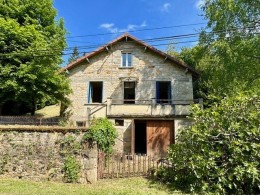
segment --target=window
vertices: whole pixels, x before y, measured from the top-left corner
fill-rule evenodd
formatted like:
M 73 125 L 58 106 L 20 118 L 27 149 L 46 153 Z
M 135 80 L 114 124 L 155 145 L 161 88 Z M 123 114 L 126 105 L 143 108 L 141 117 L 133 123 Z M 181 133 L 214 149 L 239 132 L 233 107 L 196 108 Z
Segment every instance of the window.
M 77 128 L 78 127 L 85 127 L 86 126 L 86 122 L 84 121 L 76 121 Z
M 89 89 L 88 102 L 91 103 L 102 103 L 103 87 L 103 82 L 89 82 Z
M 124 120 L 119 119 L 115 119 L 115 126 L 124 126 Z
M 171 82 L 169 81 L 159 81 L 157 82 L 156 83 L 156 97 L 157 103 L 163 103 L 170 104 L 171 102 Z
M 122 53 L 122 57 L 121 64 L 122 67 L 132 67 L 132 53 Z
M 124 82 L 124 104 L 134 104 L 135 102 L 135 82 Z

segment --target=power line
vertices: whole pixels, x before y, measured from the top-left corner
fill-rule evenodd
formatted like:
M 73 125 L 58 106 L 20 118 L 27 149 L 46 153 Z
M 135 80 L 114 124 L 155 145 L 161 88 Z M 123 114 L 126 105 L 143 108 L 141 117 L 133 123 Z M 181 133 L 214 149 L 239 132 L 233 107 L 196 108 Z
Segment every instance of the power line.
M 195 43 L 199 41 L 197 40 L 193 40 L 191 41 L 187 41 L 177 42 L 173 43 L 177 45 L 178 44 L 192 43 Z M 169 43 L 162 43 L 164 44 L 159 44 L 151 45 L 152 47 L 161 46 L 169 45 Z M 134 49 L 138 47 L 141 48 L 145 47 L 143 46 L 137 46 L 133 47 L 128 47 L 124 49 Z M 87 53 L 92 52 L 90 49 L 89 51 L 79 52 L 80 53 Z M 69 55 L 73 53 L 68 53 L 66 54 L 62 54 L 65 55 Z
M 165 37 L 160 37 L 148 39 L 143 39 L 139 41 L 146 42 L 155 42 L 171 40 L 188 38 L 195 37 L 196 37 L 200 35 L 200 33 L 192 33 L 190 34 L 186 34 L 169 36 Z M 7 56 L 20 55 L 24 55 L 29 54 L 27 55 L 32 55 L 37 52 L 45 52 L 45 54 L 41 56 L 48 56 L 53 54 L 46 54 L 47 53 L 48 53 L 51 51 L 46 49 L 44 50 L 35 50 L 23 52 L 14 53 L 16 52 L 11 53 L 1 54 L 0 55 L 1 56 Z M 239 28 L 235 28 L 228 30 L 223 30 L 215 31 L 205 32 L 206 34 L 215 33 L 220 33 L 224 32 L 229 33 L 236 30 L 243 29 L 252 29 L 252 27 L 241 27 Z M 91 49 L 99 47 L 107 44 L 106 42 L 105 44 L 89 45 L 78 47 L 80 49 Z M 59 49 L 55 49 L 54 47 L 51 52 L 55 52 L 56 51 L 60 53 L 56 54 L 53 55 L 69 55 L 72 53 L 66 54 L 61 54 Z M 190 41 L 173 43 L 176 44 L 180 44 L 192 42 L 197 42 L 198 40 L 194 41 Z M 68 47 L 64 49 L 64 51 L 68 51 L 74 49 L 74 47 Z M 163 44 L 151 45 L 152 46 L 158 46 L 165 45 L 169 45 L 169 43 L 165 43 L 167 44 Z M 135 42 L 130 40 L 127 42 Z M 253 33 L 256 34 L 260 34 L 258 33 Z
M 160 37 L 148 39 L 140 39 L 140 41 L 147 42 L 165 41 L 167 40 L 180 39 L 187 38 L 196 37 L 200 35 L 200 33 L 193 33 L 189 34 L 186 34 L 176 35 L 164 37 Z M 205 34 L 215 33 L 219 33 L 226 32 L 226 33 L 241 29 L 249 29 L 258 26 L 249 26 L 247 27 L 241 27 L 229 29 L 214 31 L 205 32 Z M 102 46 L 108 44 L 106 43 L 96 43 L 98 44 L 90 45 L 86 45 L 78 47 L 78 48 L 82 48 L 86 49 L 87 48 L 93 48 Z M 64 50 L 64 51 L 69 50 L 71 50 L 75 48 L 76 47 L 66 47 Z M 36 51 L 49 51 L 49 49 L 42 49 L 40 50 L 33 50 Z M 52 48 L 52 50 L 56 50 L 60 51 L 60 49 L 59 48 L 55 49 L 56 48 Z M 130 40 L 129 42 L 131 42 Z
M 70 53 L 58 52 L 59 53 L 46 54 L 48 53 L 41 55 L 42 54 L 36 55 L 38 54 L 34 55 L 32 54 L 34 53 L 18 53 L 5 55 L 4 56 L 14 57 L 12 56 L 22 54 L 24 55 L 29 54 L 27 55 L 32 55 L 32 57 L 43 57 L 54 56 L 61 55 L 65 56 L 66 55 L 70 55 L 74 53 Z M 199 41 L 197 40 L 194 40 L 192 41 L 177 42 L 173 44 L 176 44 L 192 43 Z M 158 46 L 169 45 L 169 43 L 165 43 L 163 44 L 162 44 L 150 45 L 154 47 Z M 137 46 L 133 47 L 129 47 L 125 49 L 136 49 L 134 48 L 138 47 L 142 48 L 144 46 Z M 87 53 L 92 52 L 92 50 L 88 50 L 90 51 L 79 52 L 79 54 Z M 3 56 L 2 54 L 0 54 L 0 57 Z
M 141 39 L 140 41 L 146 42 L 150 42 L 163 41 L 177 39 L 181 39 L 195 37 L 199 36 L 202 33 L 198 32 L 200 33 L 196 33 L 184 34 L 171 36 L 165 37 L 160 37 L 148 39 Z M 215 31 L 205 32 L 206 34 L 215 33 L 220 33 L 224 32 L 229 33 L 236 30 L 245 29 L 253 29 L 257 27 L 258 26 L 249 26 L 247 27 L 241 27 L 229 29 Z M 90 48 L 97 47 L 98 47 L 108 44 L 106 43 L 98 43 L 95 45 L 89 45 Z M 81 46 L 77 48 L 84 47 L 89 47 L 87 46 Z M 73 47 L 72 47 L 70 48 L 75 48 Z
M 114 32 L 106 33 L 90 34 L 86 35 L 70 36 L 66 37 L 68 38 L 72 38 L 87 37 L 101 36 L 106 35 L 110 35 L 122 33 L 129 32 L 137 32 L 146 31 L 157 30 L 173 28 L 185 27 L 189 26 L 193 26 L 206 24 L 208 23 L 193 23 L 191 24 L 186 24 L 171 26 L 158 27 L 152 28 L 139 29 L 135 30 L 123 31 Z

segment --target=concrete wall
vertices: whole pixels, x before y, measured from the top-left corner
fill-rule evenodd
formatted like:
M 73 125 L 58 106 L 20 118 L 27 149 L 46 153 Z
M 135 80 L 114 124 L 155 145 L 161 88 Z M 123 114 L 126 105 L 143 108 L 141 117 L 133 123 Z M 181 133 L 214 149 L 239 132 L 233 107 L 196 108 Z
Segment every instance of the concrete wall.
M 83 106 L 88 103 L 88 99 L 89 81 L 103 81 L 103 103 L 110 97 L 113 99 L 123 99 L 123 79 L 130 78 L 136 81 L 136 100 L 149 100 L 156 97 L 156 81 L 171 81 L 172 89 L 172 98 L 175 100 L 189 100 L 193 99 L 192 78 L 191 72 L 185 73 L 185 69 L 178 66 L 167 60 L 166 61 L 160 56 L 156 55 L 152 52 L 146 50 L 135 43 L 122 41 L 123 42 L 116 43 L 109 51 L 105 51 L 89 59 L 89 62 L 86 61 L 83 63 L 70 70 L 68 75 L 71 81 L 71 86 L 73 90 L 73 94 L 69 97 L 72 101 L 72 110 L 73 114 L 72 119 L 76 120 L 77 119 L 86 117 L 86 107 Z M 133 55 L 133 68 L 121 68 L 121 51 L 130 51 Z
M 170 117 L 177 116 L 185 116 L 189 114 L 190 109 L 190 105 L 162 105 L 158 104 L 154 105 L 131 105 L 124 104 L 120 105 L 115 105 L 107 106 L 107 114 L 109 117 L 118 116 L 122 116 L 123 119 L 126 116 L 133 116 L 152 117 L 159 117 L 157 118 L 163 117 L 167 117 L 172 116 Z
M 192 125 L 192 120 L 190 119 L 185 118 L 181 119 L 175 119 L 174 122 L 175 138 L 176 141 L 178 141 L 177 139 L 179 130 L 181 129 Z
M 64 181 L 64 172 L 63 170 L 65 158 L 61 144 L 68 136 L 72 136 L 80 143 L 84 132 L 80 131 L 74 132 L 68 132 L 65 130 L 46 130 L 38 131 L 31 129 L 22 129 L 17 130 L 13 129 L 0 129 L 0 174 L 10 177 L 17 178 L 25 178 L 35 180 L 45 180 Z M 97 149 L 95 145 L 91 147 L 87 144 L 81 144 L 81 150 L 77 153 L 73 154 L 81 166 L 81 170 L 79 176 L 80 177 L 79 182 L 84 183 L 94 183 L 97 179 Z

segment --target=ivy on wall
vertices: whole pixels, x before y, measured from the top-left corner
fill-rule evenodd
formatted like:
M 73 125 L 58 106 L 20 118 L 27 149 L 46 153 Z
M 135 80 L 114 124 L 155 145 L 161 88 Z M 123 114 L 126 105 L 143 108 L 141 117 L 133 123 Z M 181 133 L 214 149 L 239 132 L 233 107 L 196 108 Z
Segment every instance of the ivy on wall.
M 81 170 L 81 167 L 79 162 L 77 161 L 76 156 L 78 153 L 79 155 L 82 148 L 82 147 L 79 141 L 77 141 L 75 137 L 70 135 L 65 137 L 64 138 L 60 143 L 60 154 L 65 157 L 63 169 L 64 173 L 64 178 L 65 182 L 74 183 L 78 181 L 79 179 L 79 174 Z
M 118 134 L 115 128 L 111 122 L 106 118 L 97 118 L 99 119 L 94 119 L 90 127 L 88 132 L 85 133 L 83 137 L 83 141 L 96 142 L 100 150 L 106 153 L 112 153 L 113 149 L 112 147 L 115 145 L 115 139 L 117 138 Z

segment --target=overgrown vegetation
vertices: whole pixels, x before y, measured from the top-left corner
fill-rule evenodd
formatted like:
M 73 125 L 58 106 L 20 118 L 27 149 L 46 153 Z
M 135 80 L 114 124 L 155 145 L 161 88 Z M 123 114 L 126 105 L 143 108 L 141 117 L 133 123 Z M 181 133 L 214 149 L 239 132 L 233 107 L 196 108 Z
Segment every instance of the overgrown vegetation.
M 165 181 L 170 181 L 175 188 L 190 192 L 209 192 L 223 194 L 259 194 L 260 190 L 259 186 L 260 180 L 260 152 L 260 125 L 259 121 L 260 115 L 259 111 L 260 107 L 259 97 L 252 94 L 237 94 L 235 97 L 223 99 L 220 103 L 216 103 L 207 109 L 203 110 L 196 105 L 193 109 L 194 126 L 181 130 L 178 135 L 178 143 L 170 147 L 168 159 L 174 164 L 174 169 L 170 169 L 159 171 L 159 177 Z
M 81 167 L 79 163 L 75 157 L 76 156 L 68 155 L 65 159 L 64 166 L 63 171 L 64 169 L 64 178 L 66 182 L 73 183 L 77 182 L 79 179 L 79 172 L 80 174 Z
M 64 156 L 64 164 L 63 168 L 64 174 L 64 178 L 65 182 L 74 183 L 78 181 L 79 179 L 79 174 L 81 170 L 81 167 L 79 162 L 77 161 L 76 156 L 77 155 L 79 155 L 82 148 L 80 142 L 76 140 L 76 138 L 70 135 L 71 136 L 66 136 L 62 141 L 61 139 L 60 148 L 60 154 Z
M 88 132 L 84 134 L 83 141 L 84 139 L 90 142 L 94 142 L 97 143 L 99 149 L 106 153 L 111 153 L 113 150 L 113 148 L 112 148 L 115 144 L 115 139 L 117 138 L 118 134 L 115 128 L 111 122 L 106 118 L 97 118 L 99 119 L 94 119 L 90 127 Z
M 158 177 L 164 181 L 170 182 L 172 186 L 187 192 L 226 194 L 260 194 L 260 163 L 260 127 L 259 120 L 260 82 L 259 53 L 260 37 L 258 32 L 259 28 L 259 19 L 260 5 L 255 1 L 232 0 L 234 1 L 205 0 L 202 9 L 204 16 L 208 21 L 208 25 L 201 33 L 198 45 L 190 49 L 182 49 L 181 53 L 177 56 L 188 64 L 192 64 L 195 68 L 201 72 L 201 77 L 195 84 L 195 97 L 203 97 L 206 102 L 204 111 L 195 106 L 192 111 L 192 116 L 194 123 L 192 127 L 184 129 L 179 132 L 177 144 L 172 146 L 169 151 L 169 159 L 174 165 L 174 169 L 163 169 L 158 172 Z

